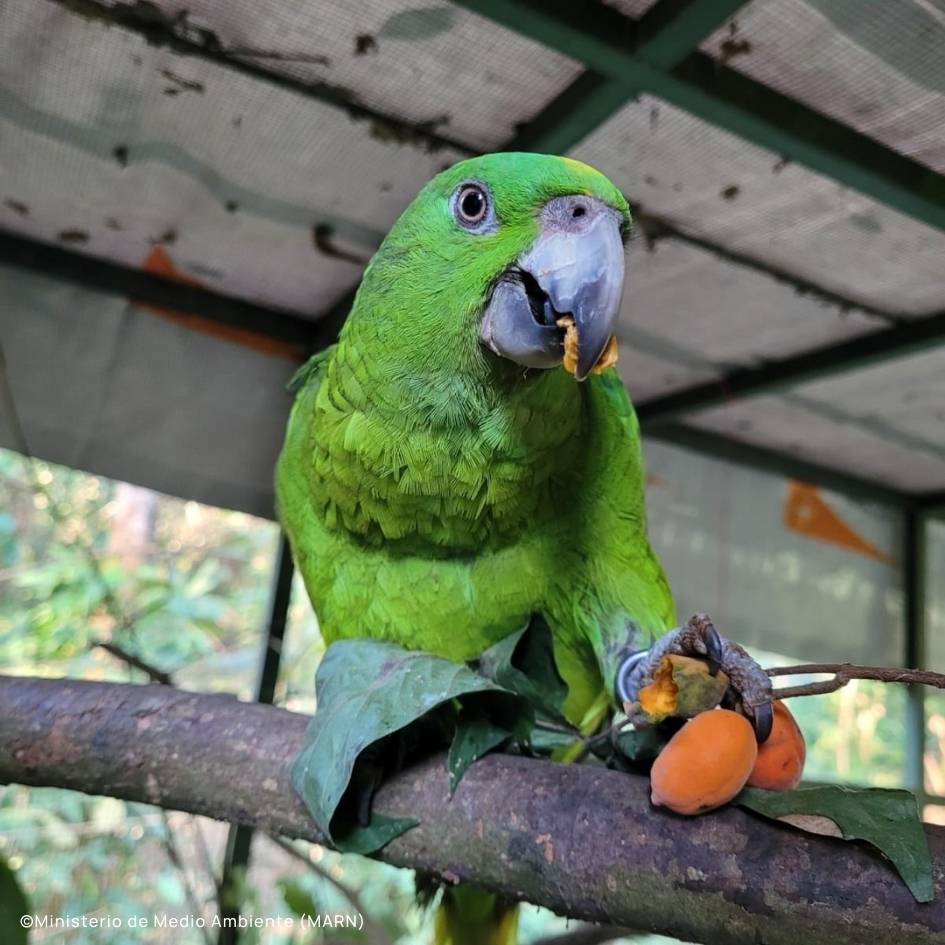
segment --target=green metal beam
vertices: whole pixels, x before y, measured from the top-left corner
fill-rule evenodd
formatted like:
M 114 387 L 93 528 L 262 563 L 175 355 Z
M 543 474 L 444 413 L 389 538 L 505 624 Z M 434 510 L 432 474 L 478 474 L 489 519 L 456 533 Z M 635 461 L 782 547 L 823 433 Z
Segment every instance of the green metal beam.
M 552 154 L 564 154 L 622 107 L 642 89 L 604 77 L 592 70 L 586 70 L 550 102 L 501 149 L 511 151 L 531 151 Z
M 637 53 L 637 27 L 615 10 L 601 5 L 574 4 L 565 0 L 453 0 L 463 6 L 576 59 L 634 90 L 643 89 L 698 117 L 937 228 L 945 230 L 945 176 L 863 134 L 695 51 L 669 72 L 647 60 Z
M 915 353 L 928 351 L 945 343 L 945 311 L 934 315 L 905 322 L 834 344 L 817 348 L 759 366 L 736 369 L 715 380 L 703 383 L 638 404 L 637 411 L 642 423 L 650 427 L 749 397 L 768 394 L 825 378 L 833 378 L 851 371 L 864 369 Z
M 659 0 L 637 23 L 636 55 L 658 68 L 670 69 L 678 65 L 706 39 L 744 6 L 748 0 Z
M 251 331 L 275 340 L 297 346 L 301 352 L 326 346 L 334 341 L 339 323 L 306 317 L 197 286 L 173 281 L 141 269 L 87 255 L 0 230 L 0 265 L 10 265 L 85 288 L 127 297 L 140 303 L 196 314 L 229 327 Z
M 919 499 L 920 506 L 927 514 L 937 518 L 945 516 L 945 491 L 938 491 L 930 493 L 924 494 Z
M 595 69 L 588 69 L 551 102 L 506 146 L 504 150 L 529 150 L 550 153 L 566 153 L 643 90 L 639 85 L 599 74 Z M 639 56 L 657 67 L 670 68 L 676 65 L 697 47 L 700 41 L 723 23 L 744 4 L 746 0 L 660 0 L 640 21 L 624 21 L 628 26 L 628 39 Z
M 795 456 L 730 438 L 711 432 L 680 424 L 667 424 L 649 428 L 641 422 L 644 438 L 664 442 L 727 462 L 783 477 L 792 478 L 818 485 L 860 501 L 870 502 L 896 508 L 913 508 L 915 497 L 865 478 L 814 462 L 802 460 Z

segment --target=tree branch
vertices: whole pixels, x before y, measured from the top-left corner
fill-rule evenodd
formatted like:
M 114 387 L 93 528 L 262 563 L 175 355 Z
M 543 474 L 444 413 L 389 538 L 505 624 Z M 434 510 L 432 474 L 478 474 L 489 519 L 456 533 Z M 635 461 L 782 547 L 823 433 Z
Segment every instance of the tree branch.
M 768 676 L 832 674 L 832 678 L 773 690 L 774 697 L 778 699 L 825 694 L 839 690 L 854 679 L 859 679 L 906 684 L 920 684 L 945 690 L 945 674 L 925 670 L 890 667 L 877 667 L 842 663 L 838 664 L 800 664 L 792 666 L 772 667 L 765 670 Z
M 390 843 L 378 857 L 395 865 L 419 869 L 447 879 L 478 882 L 505 895 L 545 905 L 561 914 L 724 945 L 890 942 L 945 945 L 945 829 L 926 828 L 935 866 L 936 900 L 918 905 L 884 859 L 861 845 L 798 833 L 732 807 L 689 820 L 650 807 L 647 779 L 591 766 L 563 765 L 508 755 L 491 755 L 471 767 L 450 802 L 445 759 L 436 756 L 398 775 L 379 789 L 375 802 L 380 813 L 418 817 L 420 825 Z M 268 706 L 242 703 L 231 697 L 187 693 L 166 686 L 0 677 L 0 782 L 58 786 L 158 805 L 325 843 L 289 783 L 289 768 L 302 743 L 307 717 Z

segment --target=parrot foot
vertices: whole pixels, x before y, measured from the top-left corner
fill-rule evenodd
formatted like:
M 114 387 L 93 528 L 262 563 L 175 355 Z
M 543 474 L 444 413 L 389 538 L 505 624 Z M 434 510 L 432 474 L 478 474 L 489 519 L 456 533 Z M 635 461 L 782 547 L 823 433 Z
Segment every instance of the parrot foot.
M 668 632 L 647 650 L 634 652 L 625 657 L 618 668 L 616 679 L 617 697 L 623 705 L 636 702 L 639 690 L 653 682 L 655 672 L 665 655 L 675 654 L 705 659 L 713 676 L 720 669 L 729 677 L 730 685 L 722 703 L 725 707 L 737 709 L 752 723 L 758 742 L 764 742 L 770 734 L 773 719 L 771 681 L 760 665 L 739 645 L 722 637 L 706 614 L 696 614 L 682 627 Z

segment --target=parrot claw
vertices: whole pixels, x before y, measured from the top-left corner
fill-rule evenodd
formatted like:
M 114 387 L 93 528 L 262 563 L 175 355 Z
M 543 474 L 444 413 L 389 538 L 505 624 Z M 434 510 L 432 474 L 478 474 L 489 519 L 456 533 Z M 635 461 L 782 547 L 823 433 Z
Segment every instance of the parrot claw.
M 697 613 L 684 626 L 668 632 L 649 649 L 632 653 L 625 657 L 618 667 L 615 688 L 620 703 L 626 707 L 635 702 L 640 689 L 653 682 L 653 675 L 665 655 L 676 654 L 706 659 L 710 673 L 714 675 L 721 669 L 729 679 L 730 685 L 722 704 L 737 709 L 751 721 L 758 743 L 764 742 L 770 734 L 773 718 L 771 705 L 772 691 L 770 679 L 758 663 L 739 645 L 723 638 L 707 615 Z
M 757 742 L 760 744 L 766 741 L 771 732 L 773 724 L 773 711 L 771 702 L 767 702 L 753 708 L 749 717 L 755 731 Z
M 706 650 L 706 654 L 709 671 L 712 676 L 715 676 L 722 667 L 724 660 L 724 646 L 722 638 L 712 623 L 708 622 L 703 639 Z

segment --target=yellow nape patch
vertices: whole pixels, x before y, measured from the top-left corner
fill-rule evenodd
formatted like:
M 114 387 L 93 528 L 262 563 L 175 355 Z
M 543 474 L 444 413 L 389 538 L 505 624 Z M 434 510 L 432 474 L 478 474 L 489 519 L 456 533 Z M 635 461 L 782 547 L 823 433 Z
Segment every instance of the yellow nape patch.
M 560 159 L 567 167 L 573 171 L 584 174 L 592 174 L 598 176 L 600 172 L 586 163 L 570 157 L 562 156 Z

